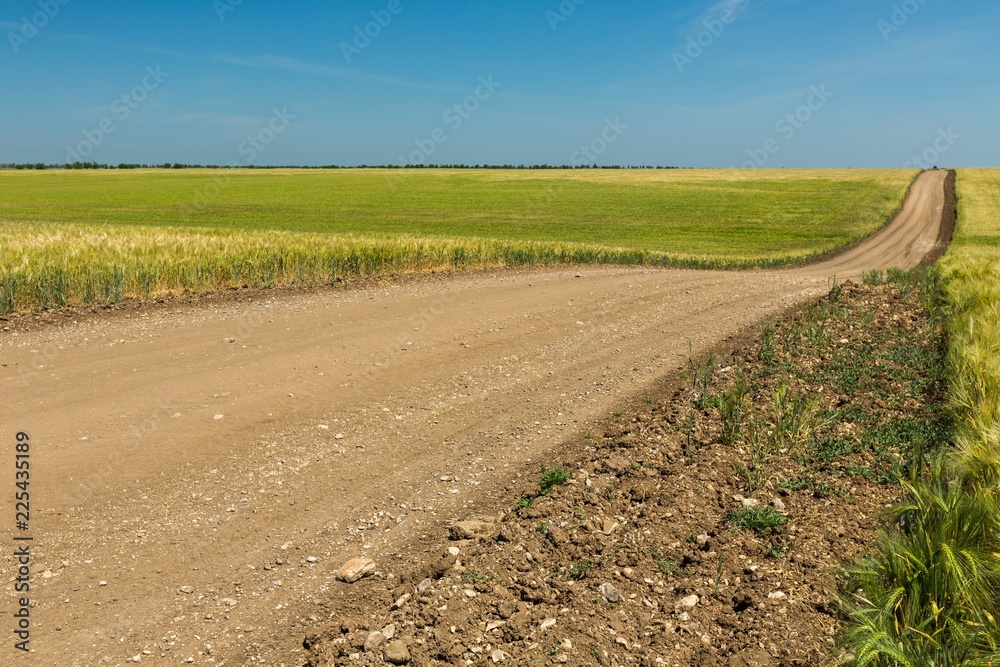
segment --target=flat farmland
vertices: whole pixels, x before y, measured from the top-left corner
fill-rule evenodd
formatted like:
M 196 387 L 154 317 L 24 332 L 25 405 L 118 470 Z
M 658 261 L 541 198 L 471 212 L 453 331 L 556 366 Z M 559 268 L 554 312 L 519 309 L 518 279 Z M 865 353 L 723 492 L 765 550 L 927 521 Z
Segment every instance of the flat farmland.
M 46 309 L 74 303 L 112 303 L 130 297 L 147 297 L 172 291 L 321 284 L 360 275 L 459 268 L 587 263 L 716 268 L 772 267 L 813 258 L 856 243 L 886 223 L 899 206 L 916 173 L 910 170 L 778 170 L 766 171 L 584 170 L 257 170 L 79 171 L 0 173 L 0 311 Z
M 805 257 L 855 241 L 885 222 L 898 205 L 916 172 L 909 170 L 682 171 L 379 170 L 157 171 L 133 172 L 78 172 L 2 174 L 0 200 L 4 219 L 22 222 L 90 223 L 129 226 L 322 233 L 592 244 L 729 260 Z

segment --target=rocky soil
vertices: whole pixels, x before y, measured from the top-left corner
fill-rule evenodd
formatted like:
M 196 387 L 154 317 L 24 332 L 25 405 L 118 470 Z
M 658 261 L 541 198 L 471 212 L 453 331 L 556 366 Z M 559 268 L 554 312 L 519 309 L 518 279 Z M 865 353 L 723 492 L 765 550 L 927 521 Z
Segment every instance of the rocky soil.
M 930 450 L 947 439 L 947 420 L 941 408 L 941 334 L 921 302 L 919 286 L 907 279 L 902 285 L 848 285 L 835 288 L 831 296 L 763 329 L 760 339 L 741 352 L 692 361 L 686 377 L 608 417 L 601 431 L 587 434 L 565 456 L 513 490 L 506 508 L 495 515 L 455 522 L 435 557 L 420 567 L 398 572 L 382 570 L 353 584 L 342 583 L 320 606 L 329 624 L 305 639 L 312 666 L 401 664 L 430 665 L 687 665 L 748 667 L 820 664 L 834 654 L 840 619 L 835 603 L 841 563 L 862 557 L 880 525 L 882 511 L 900 498 L 894 475 L 905 468 L 918 444 Z M 745 378 L 744 420 L 736 436 L 724 433 L 720 405 Z M 765 453 L 753 443 L 780 435 L 798 399 L 804 425 Z

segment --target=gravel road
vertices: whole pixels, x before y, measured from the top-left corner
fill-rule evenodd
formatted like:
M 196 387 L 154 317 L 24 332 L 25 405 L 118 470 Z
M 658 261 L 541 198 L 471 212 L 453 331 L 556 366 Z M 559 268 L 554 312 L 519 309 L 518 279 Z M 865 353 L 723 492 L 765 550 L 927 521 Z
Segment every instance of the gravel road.
M 259 293 L 250 300 L 132 310 L 53 326 L 1 333 L 0 463 L 13 484 L 14 434 L 25 430 L 31 437 L 32 657 L 20 662 L 11 634 L 0 649 L 2 664 L 65 665 L 129 664 L 299 665 L 302 640 L 314 618 L 315 601 L 336 585 L 334 574 L 346 559 L 365 554 L 386 570 L 418 561 L 438 546 L 444 521 L 484 513 L 509 500 L 511 482 L 552 460 L 564 442 L 682 367 L 690 347 L 696 355 L 734 338 L 753 324 L 827 291 L 832 274 L 843 280 L 871 268 L 916 266 L 940 244 L 946 172 L 922 174 L 895 222 L 867 242 L 820 264 L 782 271 L 714 272 L 587 267 L 473 273 L 354 289 L 296 293 Z M 7 494 L 10 525 L 3 561 L 5 577 L 14 579 L 12 494 Z M 9 586 L 3 609 L 12 610 L 16 599 Z

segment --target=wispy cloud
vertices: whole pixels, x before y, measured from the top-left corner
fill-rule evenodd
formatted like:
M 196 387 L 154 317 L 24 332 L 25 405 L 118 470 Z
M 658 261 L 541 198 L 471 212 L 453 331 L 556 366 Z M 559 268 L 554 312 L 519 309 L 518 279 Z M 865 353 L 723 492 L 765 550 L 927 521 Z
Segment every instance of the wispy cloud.
M 220 54 L 195 54 L 157 47 L 141 45 L 130 45 L 130 49 L 170 58 L 225 65 L 237 67 L 291 72 L 310 76 L 371 83 L 413 89 L 447 92 L 460 92 L 458 87 L 441 84 L 413 81 L 397 77 L 386 76 L 340 65 L 310 62 L 287 56 L 269 53 L 252 55 Z
M 102 46 L 122 50 L 144 53 L 165 58 L 267 70 L 287 71 L 310 76 L 361 82 L 412 89 L 445 92 L 462 92 L 459 86 L 408 80 L 403 78 L 388 76 L 333 64 L 309 62 L 287 56 L 268 53 L 247 56 L 231 54 L 198 54 L 142 44 L 128 44 L 111 42 L 88 35 L 64 34 L 51 33 L 52 38 Z M 0 22 L 0 27 L 7 25 L 14 27 L 8 29 L 20 28 L 20 24 Z
M 390 77 L 336 65 L 309 62 L 286 56 L 271 54 L 265 54 L 250 56 L 239 56 L 227 54 L 208 56 L 209 61 L 221 64 L 262 69 L 288 71 L 313 76 L 334 78 L 381 84 L 406 88 L 447 92 L 457 92 L 455 87 L 411 81 L 394 77 Z
M 717 19 L 726 11 L 738 14 L 743 18 L 768 14 L 796 4 L 800 0 L 722 0 L 707 6 L 700 11 L 690 11 L 676 15 L 678 34 L 685 35 L 703 30 L 705 21 Z
M 564 98 L 548 95 L 520 93 L 509 91 L 499 91 L 495 94 L 497 98 L 501 98 L 525 101 L 550 102 L 562 102 L 566 100 Z
M 220 112 L 189 112 L 176 115 L 171 120 L 171 122 L 196 124 L 211 127 L 236 128 L 257 128 L 264 124 L 267 119 L 263 117 L 232 114 Z

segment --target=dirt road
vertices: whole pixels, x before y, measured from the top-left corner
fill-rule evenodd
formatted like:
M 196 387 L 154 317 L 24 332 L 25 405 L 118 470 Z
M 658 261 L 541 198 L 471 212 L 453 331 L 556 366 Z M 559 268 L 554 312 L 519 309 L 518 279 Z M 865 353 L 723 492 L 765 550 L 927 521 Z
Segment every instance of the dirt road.
M 923 174 L 894 224 L 864 245 L 821 264 L 785 271 L 731 273 L 609 268 L 568 268 L 465 275 L 361 290 L 331 290 L 308 295 L 265 295 L 250 303 L 132 313 L 29 332 L 1 333 L 0 469 L 14 482 L 14 433 L 25 431 L 31 435 L 31 574 L 31 656 L 20 655 L 7 628 L 0 663 L 38 665 L 159 664 L 300 665 L 302 637 L 318 616 L 316 603 L 340 585 L 332 577 L 345 559 L 362 554 L 375 558 L 384 573 L 418 562 L 439 545 L 443 522 L 513 502 L 505 493 L 515 477 L 553 460 L 561 444 L 685 363 L 681 355 L 715 346 L 762 319 L 827 290 L 832 273 L 843 279 L 869 268 L 918 265 L 939 239 L 945 172 Z M 14 506 L 8 490 L 9 529 L 3 564 L 6 579 L 14 580 Z M 16 600 L 10 585 L 1 603 L 9 626 Z

